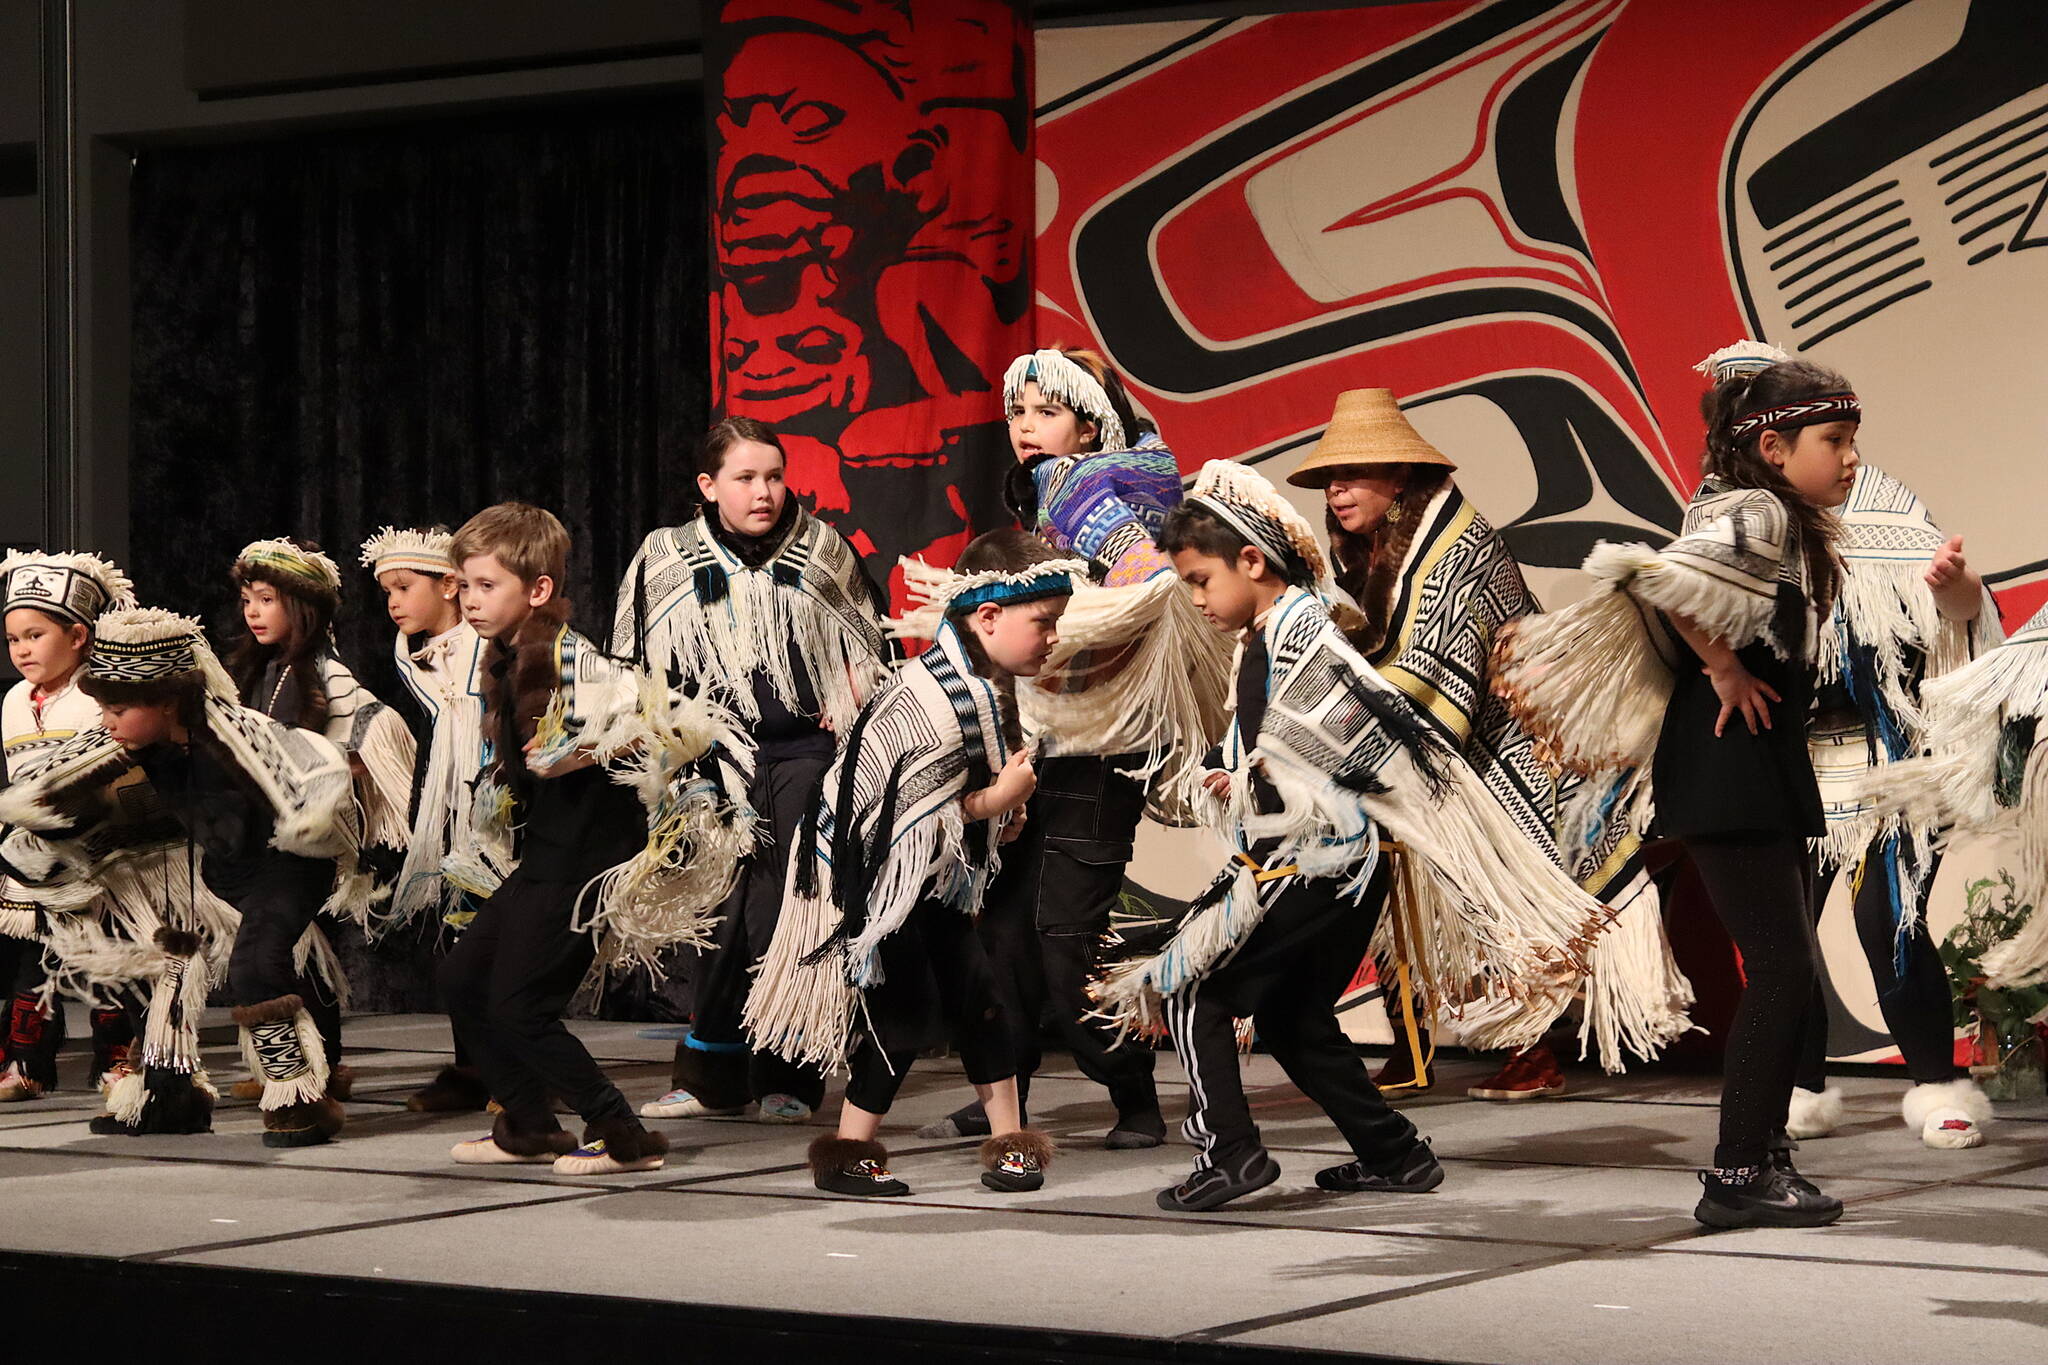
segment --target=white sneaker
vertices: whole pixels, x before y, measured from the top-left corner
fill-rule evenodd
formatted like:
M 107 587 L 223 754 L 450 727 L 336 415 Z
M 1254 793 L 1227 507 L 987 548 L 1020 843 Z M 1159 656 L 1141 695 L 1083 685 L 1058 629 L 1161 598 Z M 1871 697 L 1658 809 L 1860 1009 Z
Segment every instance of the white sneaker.
M 642 1105 L 638 1112 L 642 1118 L 664 1119 L 737 1117 L 745 1113 L 745 1107 L 717 1108 L 708 1107 L 688 1090 L 678 1088 L 667 1093 L 659 1099 Z

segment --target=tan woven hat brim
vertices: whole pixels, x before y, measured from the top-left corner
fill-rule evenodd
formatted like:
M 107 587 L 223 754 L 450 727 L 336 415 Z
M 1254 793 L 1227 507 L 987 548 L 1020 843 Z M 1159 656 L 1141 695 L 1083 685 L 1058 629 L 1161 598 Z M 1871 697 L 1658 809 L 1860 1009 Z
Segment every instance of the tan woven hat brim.
M 1418 434 L 1401 410 L 1390 389 L 1349 390 L 1340 394 L 1325 432 L 1298 467 L 1286 479 L 1297 487 L 1314 488 L 1325 486 L 1336 469 L 1386 464 L 1421 464 L 1452 470 L 1457 466 Z

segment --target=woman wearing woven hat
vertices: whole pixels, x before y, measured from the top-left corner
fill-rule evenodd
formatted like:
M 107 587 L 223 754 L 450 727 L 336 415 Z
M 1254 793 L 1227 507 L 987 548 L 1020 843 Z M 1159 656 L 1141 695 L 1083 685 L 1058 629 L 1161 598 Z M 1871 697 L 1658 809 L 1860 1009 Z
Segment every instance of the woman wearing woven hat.
M 1104 1142 L 1111 1149 L 1151 1148 L 1165 1141 L 1150 1051 L 1141 1045 L 1118 1046 L 1090 1015 L 1088 992 L 1146 805 L 1149 774 L 1163 787 L 1222 732 L 1230 649 L 1191 607 L 1156 539 L 1166 514 L 1183 496 L 1178 462 L 1154 430 L 1141 427 L 1118 376 L 1093 350 L 1046 348 L 1017 357 L 1006 373 L 1004 399 L 1015 456 L 1005 494 L 1019 520 L 1055 550 L 1090 561 L 1099 584 L 1077 590 L 1062 622 L 1060 644 L 1044 675 L 1018 688 L 1025 726 L 1041 746 L 1039 785 L 1020 838 L 1007 852 L 979 923 L 1010 1012 L 1021 1093 L 1040 1060 L 1038 1021 L 1048 1003 L 1080 1070 L 1108 1090 L 1118 1115 Z M 970 1105 L 923 1129 L 925 1137 L 986 1133 L 986 1120 Z
M 1689 1027 L 1690 988 L 1676 968 L 1663 934 L 1658 896 L 1640 863 L 1639 842 L 1620 819 L 1602 823 L 1574 817 L 1577 810 L 1600 810 L 1608 789 L 1581 792 L 1578 778 L 1555 779 L 1504 702 L 1488 691 L 1486 669 L 1495 634 L 1506 623 L 1541 610 L 1509 548 L 1451 478 L 1456 466 L 1418 434 L 1387 389 L 1359 389 L 1339 395 L 1329 426 L 1288 482 L 1323 491 L 1336 579 L 1359 608 L 1346 631 L 1353 644 L 1467 759 L 1530 841 L 1621 914 L 1590 954 L 1581 1050 L 1591 1041 L 1607 1071 L 1620 1070 L 1625 1052 L 1648 1058 Z M 1514 1100 L 1561 1094 L 1565 1079 L 1552 1051 L 1541 1043 L 1513 1054 L 1499 1073 L 1469 1090 L 1475 1099 Z M 1420 1091 L 1431 1085 L 1427 1035 L 1397 979 L 1396 1050 L 1380 1081 L 1382 1089 Z

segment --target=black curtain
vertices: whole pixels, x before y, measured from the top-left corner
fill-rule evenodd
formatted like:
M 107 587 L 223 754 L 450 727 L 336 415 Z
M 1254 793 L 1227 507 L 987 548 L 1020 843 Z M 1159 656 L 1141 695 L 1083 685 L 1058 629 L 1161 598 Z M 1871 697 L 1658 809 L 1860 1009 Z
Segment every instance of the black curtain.
M 233 553 L 250 539 L 289 534 L 316 538 L 346 572 L 338 635 L 344 657 L 380 695 L 390 688 L 390 629 L 373 582 L 356 564 L 360 542 L 382 525 L 458 524 L 489 503 L 520 498 L 556 511 L 575 540 L 567 588 L 580 626 L 604 642 L 619 574 L 646 531 L 681 519 L 696 502 L 689 458 L 707 423 L 704 170 L 700 100 L 688 95 L 310 136 L 239 146 L 145 152 L 134 169 L 131 573 L 143 602 L 203 615 L 224 644 L 237 624 L 227 573 Z
M 290 534 L 316 539 L 344 570 L 339 652 L 376 694 L 392 698 L 391 628 L 374 584 L 357 563 L 360 542 L 383 524 L 450 526 L 495 501 L 523 499 L 556 511 L 574 537 L 567 588 L 579 627 L 605 643 L 618 577 L 647 530 L 683 519 L 696 504 L 690 458 L 708 420 L 704 155 L 700 96 L 692 90 L 676 95 L 140 155 L 133 174 L 131 570 L 142 602 L 202 616 L 223 649 L 240 628 L 228 572 L 234 551 L 252 539 Z M 357 937 L 341 945 L 361 1008 L 424 1008 L 429 998 L 420 944 L 386 944 L 367 957 Z

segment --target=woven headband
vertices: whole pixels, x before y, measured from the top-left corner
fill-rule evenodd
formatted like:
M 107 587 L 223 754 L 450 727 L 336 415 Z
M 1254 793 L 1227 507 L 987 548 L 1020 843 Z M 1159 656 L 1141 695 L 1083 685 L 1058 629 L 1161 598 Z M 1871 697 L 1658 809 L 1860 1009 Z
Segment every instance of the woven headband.
M 1019 579 L 1010 579 L 982 584 L 962 591 L 949 599 L 946 610 L 950 613 L 963 613 L 987 602 L 1007 607 L 1058 596 L 1067 596 L 1073 593 L 1072 573 L 1061 571 Z
M 1761 430 L 1786 431 L 1838 420 L 1861 421 L 1860 403 L 1852 392 L 1757 410 L 1742 417 L 1731 428 L 1731 438 L 1738 442 Z

